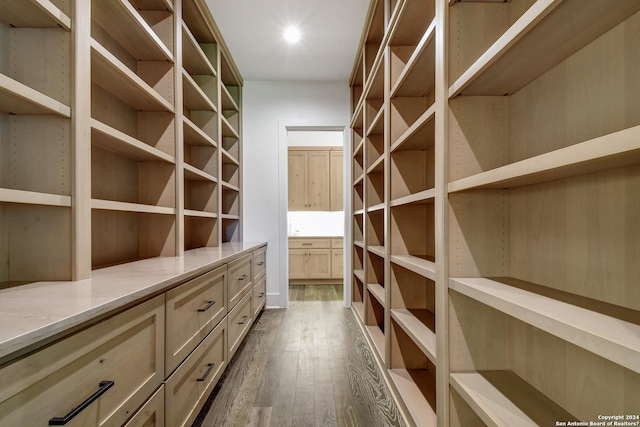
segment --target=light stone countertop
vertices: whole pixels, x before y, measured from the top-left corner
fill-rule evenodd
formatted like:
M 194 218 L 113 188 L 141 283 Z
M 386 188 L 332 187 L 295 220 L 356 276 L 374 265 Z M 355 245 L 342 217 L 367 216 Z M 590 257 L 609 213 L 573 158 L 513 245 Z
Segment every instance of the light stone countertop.
M 68 282 L 37 282 L 0 290 L 0 359 L 110 312 L 163 291 L 175 285 L 205 272 L 265 245 L 267 242 L 234 242 L 224 243 L 221 247 L 202 248 L 186 251 L 183 257 L 158 257 L 101 269 L 93 271 L 90 279 Z

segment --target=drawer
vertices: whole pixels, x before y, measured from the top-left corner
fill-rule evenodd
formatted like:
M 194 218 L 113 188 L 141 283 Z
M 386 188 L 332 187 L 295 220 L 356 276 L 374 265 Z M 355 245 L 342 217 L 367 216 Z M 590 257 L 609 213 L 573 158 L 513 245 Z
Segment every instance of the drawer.
M 302 249 L 315 249 L 324 248 L 329 249 L 331 246 L 331 239 L 325 238 L 289 238 L 289 248 Z
M 138 410 L 160 385 L 164 377 L 164 294 L 61 340 L 49 346 L 9 363 L 0 370 L 0 426 L 48 426 L 51 419 L 69 417 L 73 410 L 83 404 L 87 406 L 68 421 L 67 426 L 120 426 Z
M 252 294 L 248 293 L 228 315 L 229 339 L 229 358 L 231 358 L 239 346 L 251 325 L 252 323 L 252 310 L 251 308 Z
M 264 305 L 266 301 L 266 277 L 259 279 L 253 289 L 252 311 L 254 320 Z
M 144 405 L 123 427 L 164 427 L 165 423 L 164 390 L 164 386 L 161 386 L 156 392 Z
M 226 367 L 228 362 L 226 349 L 227 329 L 227 323 L 224 321 L 219 324 L 173 373 L 165 383 L 165 419 L 168 426 L 174 427 L 191 425 Z
M 252 255 L 250 254 L 242 257 L 228 264 L 228 310 L 231 310 L 240 300 L 245 294 L 251 290 L 252 284 L 252 274 L 251 267 Z
M 258 279 L 265 275 L 266 271 L 266 247 L 263 247 L 253 252 L 253 266 L 254 270 L 253 273 L 254 283 Z
M 343 248 L 343 239 L 341 238 L 334 238 L 336 239 L 331 239 L 331 245 L 332 249 L 338 249 Z
M 165 376 L 168 376 L 226 315 L 227 311 L 226 307 L 227 301 L 226 293 L 227 267 L 225 265 L 187 282 L 171 290 L 166 293 L 166 363 Z

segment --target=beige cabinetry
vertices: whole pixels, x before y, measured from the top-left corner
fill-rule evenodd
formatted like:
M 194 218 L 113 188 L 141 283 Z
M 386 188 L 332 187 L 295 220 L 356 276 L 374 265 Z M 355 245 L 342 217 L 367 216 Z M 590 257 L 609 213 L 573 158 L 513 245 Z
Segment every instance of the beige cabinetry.
M 28 426 L 65 425 L 78 426 L 121 425 L 157 390 L 164 378 L 164 294 L 35 352 L 0 368 L 0 379 L 3 385 L 0 395 L 0 426 Z M 84 410 L 76 411 L 83 404 L 87 405 Z
M 310 280 L 342 279 L 342 239 L 330 238 L 289 238 L 289 280 Z
M 289 202 L 288 209 L 292 211 L 319 211 L 342 210 L 343 185 L 342 176 L 342 149 L 337 149 L 310 147 L 290 147 L 288 157 L 288 178 L 289 182 L 288 193 Z
M 261 266 L 256 287 L 246 286 L 256 281 L 251 274 L 251 260 L 266 260 L 266 245 L 249 252 L 229 255 L 231 262 L 223 262 L 196 277 L 170 287 L 156 296 L 114 311 L 115 315 L 102 319 L 85 321 L 86 326 L 51 343 L 36 343 L 38 348 L 33 351 L 6 357 L 0 370 L 0 426 L 20 426 L 70 425 L 86 427 L 102 425 L 151 426 L 190 426 L 264 305 L 266 293 L 266 269 Z M 227 295 L 232 293 L 240 297 L 235 307 L 229 311 Z M 231 277 L 240 278 L 246 274 L 247 278 L 232 291 L 230 284 Z
M 640 391 L 640 369 L 638 268 L 625 262 L 636 255 L 638 238 L 629 238 L 628 230 L 640 230 L 637 204 L 629 194 L 640 194 L 640 115 L 637 81 L 623 77 L 640 74 L 637 51 L 640 47 L 640 3 L 636 1 L 469 1 L 373 0 L 351 82 L 352 104 L 352 180 L 353 269 L 348 280 L 352 287 L 352 308 L 409 424 L 445 427 L 485 425 L 553 425 L 561 421 L 597 422 L 603 413 L 635 414 Z

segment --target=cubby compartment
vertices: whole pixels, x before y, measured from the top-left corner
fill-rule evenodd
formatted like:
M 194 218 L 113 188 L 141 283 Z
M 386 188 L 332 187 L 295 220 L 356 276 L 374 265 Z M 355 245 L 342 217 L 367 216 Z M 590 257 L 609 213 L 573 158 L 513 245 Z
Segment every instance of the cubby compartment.
M 185 107 L 190 110 L 205 111 L 209 111 L 218 112 L 217 105 L 216 105 L 218 96 L 217 91 L 217 77 L 210 75 L 189 75 L 187 71 L 183 69 L 182 79 L 184 103 Z
M 201 42 L 196 39 L 186 23 L 182 23 L 183 49 L 183 67 L 191 76 L 200 75 L 204 76 L 208 75 L 217 76 L 217 44 L 205 41 Z
M 362 181 L 361 179 L 358 183 L 354 184 L 353 189 L 353 207 L 354 211 L 361 211 L 363 208 L 363 200 L 364 186 Z
M 364 52 L 360 51 L 357 57 L 356 61 L 356 65 L 351 77 L 351 82 L 350 87 L 351 91 L 350 95 L 351 105 L 351 112 L 355 111 L 361 99 L 363 92 L 364 88 L 363 53 Z
M 212 217 L 216 215 L 218 211 L 217 207 L 218 199 L 218 184 L 205 179 L 191 179 L 187 178 L 185 173 L 184 190 L 184 207 L 187 215 L 198 215 L 202 216 L 206 215 Z
M 636 398 L 640 392 L 640 372 L 637 368 L 629 369 L 564 340 L 548 331 L 541 330 L 529 323 L 530 318 L 523 315 L 521 320 L 506 314 L 503 310 L 485 305 L 483 301 L 461 288 L 463 293 L 450 292 L 450 342 L 452 355 L 450 376 L 452 388 L 469 406 L 457 405 L 452 412 L 452 420 L 456 419 L 456 412 L 468 411 L 471 407 L 488 425 L 503 424 L 507 420 L 522 426 L 531 423 L 544 426 L 556 421 L 595 420 L 603 413 L 633 414 Z M 598 323 L 601 319 L 593 319 L 593 324 Z M 616 379 L 615 384 L 610 383 L 612 378 Z M 495 345 L 487 346 L 492 341 Z
M 383 162 L 379 163 L 380 167 L 374 169 L 366 175 L 366 203 L 367 209 L 375 209 L 385 202 L 385 196 L 384 191 L 385 187 L 384 183 L 385 177 L 383 167 L 384 169 L 384 163 Z
M 430 107 L 434 106 L 434 91 L 426 96 L 400 97 L 392 98 L 390 104 L 390 128 L 389 132 L 390 138 L 390 144 L 393 149 L 403 143 L 406 139 L 410 139 L 413 134 L 420 131 L 431 119 L 435 113 Z
M 353 225 L 353 241 L 363 243 L 363 237 L 364 233 L 363 224 L 363 219 L 364 215 L 361 213 L 357 214 L 354 214 Z
M 381 360 L 385 361 L 385 308 L 369 289 L 366 289 L 365 306 L 365 319 L 364 323 L 365 329 L 374 345 L 372 346 L 376 351 L 377 355 Z
M 436 387 L 435 383 L 436 371 L 436 366 L 422 351 L 416 344 L 412 337 L 406 333 L 402 326 L 392 317 L 390 329 L 390 368 L 388 372 L 393 385 L 396 389 L 408 411 L 417 425 L 426 426 L 436 425 L 437 421 L 436 414 Z
M 226 156 L 227 153 L 223 153 L 222 174 L 222 180 L 230 185 L 235 187 L 239 187 L 240 183 L 239 170 L 240 166 L 235 160 L 230 157 Z
M 364 58 L 364 63 L 365 83 L 369 80 L 373 66 L 381 46 L 381 43 L 384 36 L 386 24 L 385 19 L 385 1 L 381 0 L 374 0 L 373 11 L 367 24 L 368 25 L 364 41 L 364 50 L 363 54 Z
M 362 181 L 363 174 L 365 169 L 364 158 L 364 142 L 361 142 L 354 153 L 353 162 L 353 171 L 352 171 L 354 182 Z
M 367 212 L 366 225 L 366 237 L 367 241 L 366 243 L 368 247 L 374 246 L 379 247 L 384 247 L 385 243 L 384 209 Z
M 360 319 L 359 320 L 364 323 L 365 315 L 365 310 L 364 297 L 366 289 L 364 285 L 364 279 L 363 275 L 362 270 L 355 270 L 354 273 L 352 283 L 352 307 L 354 308 Z
M 406 262 L 415 264 L 425 269 L 434 269 L 433 263 L 435 259 L 435 232 L 434 203 L 427 201 L 423 201 L 391 207 L 390 217 L 390 250 L 392 256 L 398 257 Z
M 64 206 L 48 206 L 40 204 L 29 204 L 25 202 L 5 203 L 4 197 L 0 197 L 0 289 L 36 281 L 62 281 L 71 280 L 71 255 L 71 241 L 69 237 L 71 230 L 71 216 L 70 201 Z M 0 195 L 4 196 L 4 191 L 0 188 Z
M 218 226 L 216 218 L 212 218 L 195 216 L 185 215 L 185 237 L 184 249 L 187 250 L 203 247 L 214 247 L 218 246 Z
M 240 241 L 241 237 L 240 232 L 240 221 L 237 216 L 233 216 L 225 218 L 224 214 L 222 217 L 222 225 L 221 230 L 223 243 L 228 242 L 236 242 Z
M 358 246 L 354 246 L 353 249 L 353 269 L 359 271 L 364 272 L 364 250 L 363 248 Z
M 384 154 L 385 150 L 384 143 L 384 135 L 381 133 L 377 134 L 371 134 L 367 136 L 366 141 L 367 165 L 367 171 L 372 170 L 372 168 L 376 168 L 381 169 L 384 165 Z
M 413 132 L 394 146 L 390 156 L 390 197 L 392 205 L 412 201 L 425 200 L 434 197 L 435 175 L 434 121 L 432 116 Z
M 382 134 L 384 127 L 384 66 L 381 60 L 377 65 L 373 75 L 366 88 L 364 106 L 364 114 L 366 135 L 377 134 Z
M 161 214 L 120 210 L 109 210 L 93 207 L 92 212 L 92 222 L 91 226 L 92 240 L 92 268 L 97 269 L 114 265 L 128 263 L 138 260 L 161 256 L 175 256 L 176 250 L 175 215 Z
M 92 171 L 91 194 L 94 203 L 100 202 L 102 207 L 110 206 L 114 209 L 123 209 L 125 204 L 130 205 L 140 205 L 132 209 L 175 208 L 176 204 L 175 171 L 175 164 L 170 162 L 152 161 L 140 161 L 93 145 L 91 167 Z
M 391 266 L 390 302 L 391 316 L 397 325 L 401 327 L 407 336 L 411 337 L 414 343 L 435 366 L 436 363 L 436 339 L 435 316 L 436 309 L 435 296 L 435 282 L 431 279 L 393 262 Z
M 367 270 L 366 274 L 367 282 L 367 288 L 371 295 L 375 297 L 381 305 L 386 306 L 385 285 L 385 265 L 384 258 L 378 254 L 369 251 L 367 255 Z
M 222 189 L 222 213 L 226 215 L 234 215 L 239 216 L 239 211 L 240 197 L 239 192 L 234 189 L 230 189 L 223 186 Z

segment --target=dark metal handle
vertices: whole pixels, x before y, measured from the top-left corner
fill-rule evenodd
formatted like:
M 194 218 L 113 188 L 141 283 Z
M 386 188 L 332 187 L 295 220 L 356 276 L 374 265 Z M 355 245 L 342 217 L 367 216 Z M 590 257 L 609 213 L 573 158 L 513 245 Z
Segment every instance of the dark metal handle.
M 78 406 L 70 411 L 68 414 L 63 417 L 54 417 L 49 420 L 49 425 L 65 425 L 95 401 L 110 388 L 116 383 L 113 381 L 101 381 L 99 384 L 99 390 L 92 395 L 83 402 Z
M 204 312 L 206 311 L 213 306 L 216 302 L 216 301 L 211 300 L 213 301 L 208 301 L 206 306 L 197 310 L 199 312 Z
M 248 275 L 246 274 L 243 275 L 238 278 L 238 281 L 242 281 L 246 279 L 247 279 Z
M 266 263 L 263 261 L 259 262 L 258 261 L 257 265 L 260 266 L 264 265 Z
M 243 321 L 238 323 L 240 325 L 242 325 L 246 323 L 246 319 L 248 319 L 248 315 L 247 317 L 246 315 L 242 317 Z
M 303 246 L 311 246 L 314 244 L 312 243 L 302 243 Z
M 198 378 L 197 379 L 198 382 L 204 382 L 212 370 L 215 365 L 215 363 L 209 363 L 207 364 L 208 368 L 207 370 L 202 377 Z
M 266 294 L 263 292 L 258 295 L 259 297 L 260 298 L 261 298 Z

